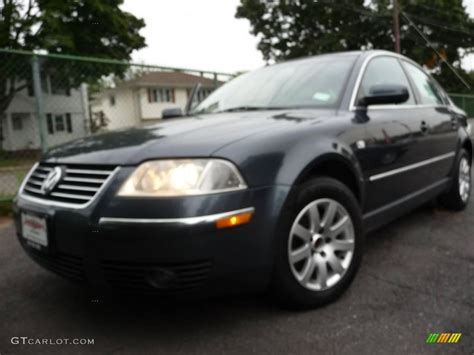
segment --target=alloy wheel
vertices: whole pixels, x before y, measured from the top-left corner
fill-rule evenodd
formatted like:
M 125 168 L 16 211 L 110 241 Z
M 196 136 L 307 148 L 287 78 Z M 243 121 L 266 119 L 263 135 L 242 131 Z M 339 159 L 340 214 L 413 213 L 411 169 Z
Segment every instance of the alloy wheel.
M 303 287 L 315 291 L 321 291 L 331 288 L 339 282 L 347 271 L 352 261 L 355 245 L 355 237 L 353 223 L 351 217 L 345 208 L 338 202 L 332 199 L 325 198 L 313 201 L 303 208 L 296 218 L 291 229 L 288 244 L 288 258 L 292 273 L 295 278 Z
M 471 176 L 470 165 L 466 157 L 462 157 L 459 164 L 459 176 L 458 174 L 459 181 L 459 193 L 461 198 L 463 202 L 466 202 L 469 196 L 470 192 L 470 188 L 471 182 L 470 183 Z

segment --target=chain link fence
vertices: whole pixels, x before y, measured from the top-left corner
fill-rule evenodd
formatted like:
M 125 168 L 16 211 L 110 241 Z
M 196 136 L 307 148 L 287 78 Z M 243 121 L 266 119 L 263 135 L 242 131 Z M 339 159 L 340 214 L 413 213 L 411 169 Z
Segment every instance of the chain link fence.
M 0 201 L 11 201 L 26 173 L 42 154 L 50 148 L 85 136 L 122 128 L 144 125 L 162 119 L 162 110 L 170 108 L 179 108 L 183 110 L 194 87 L 199 84 L 201 88 L 196 94 L 196 101 L 201 101 L 217 87 L 230 78 L 231 74 L 188 69 L 129 63 L 105 59 L 57 55 L 52 55 L 0 49 Z
M 60 55 L 52 55 L 0 49 L 0 201 L 11 201 L 26 173 L 45 151 L 54 146 L 89 135 L 112 130 L 143 125 L 160 120 L 163 109 L 178 108 L 184 110 L 189 97 L 195 85 L 199 84 L 201 89 L 196 96 L 196 101 L 201 101 L 217 87 L 231 78 L 232 74 L 120 62 L 114 60 Z M 465 95 L 451 94 L 454 102 L 474 118 L 474 95 Z
M 450 96 L 453 101 L 456 105 L 464 110 L 468 114 L 469 118 L 474 118 L 474 95 L 458 94 L 450 94 Z

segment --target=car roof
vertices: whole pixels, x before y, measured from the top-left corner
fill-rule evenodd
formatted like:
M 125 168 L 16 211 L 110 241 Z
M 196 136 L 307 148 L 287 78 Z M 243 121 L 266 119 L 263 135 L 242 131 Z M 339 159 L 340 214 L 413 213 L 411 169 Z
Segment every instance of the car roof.
M 405 58 L 409 60 L 409 58 L 391 51 L 385 50 L 380 50 L 377 49 L 373 50 L 368 50 L 346 51 L 328 53 L 310 56 L 291 59 L 279 62 L 270 65 L 268 66 L 273 66 L 284 65 L 285 63 L 289 63 L 306 62 L 314 60 L 318 60 L 322 59 L 351 57 L 355 59 L 359 57 L 365 57 L 385 54 Z

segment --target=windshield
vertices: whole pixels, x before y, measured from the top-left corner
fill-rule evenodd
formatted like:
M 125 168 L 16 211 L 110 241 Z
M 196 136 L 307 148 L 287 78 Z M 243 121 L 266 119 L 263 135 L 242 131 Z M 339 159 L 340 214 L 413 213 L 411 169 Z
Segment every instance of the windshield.
M 266 67 L 242 75 L 228 82 L 209 96 L 194 109 L 192 113 L 207 113 L 237 110 L 268 109 L 299 107 L 334 108 L 338 103 L 342 93 L 346 79 L 349 73 L 354 60 L 353 56 L 338 57 L 328 56 L 320 58 L 314 58 L 284 63 Z

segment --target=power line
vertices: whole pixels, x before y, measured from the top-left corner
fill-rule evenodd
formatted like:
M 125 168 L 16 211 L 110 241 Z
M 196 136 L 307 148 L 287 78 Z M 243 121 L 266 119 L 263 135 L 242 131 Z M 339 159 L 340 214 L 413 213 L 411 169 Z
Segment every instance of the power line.
M 439 14 L 446 15 L 446 12 L 449 11 L 453 11 L 453 9 L 448 9 L 442 10 L 439 8 L 434 7 L 423 4 L 414 3 L 410 3 L 409 6 L 419 7 L 432 11 L 438 12 Z M 459 15 L 464 15 L 465 13 L 464 11 L 456 8 L 456 13 L 461 14 Z
M 318 0 L 317 3 L 319 3 L 331 6 L 342 8 L 361 14 L 368 16 L 375 17 L 391 18 L 393 15 L 387 12 L 385 13 L 379 12 L 375 12 L 371 11 L 366 8 L 358 7 L 344 3 L 336 3 L 328 1 L 322 0 Z M 414 18 L 415 18 L 421 22 L 450 31 L 466 34 L 474 37 L 474 32 L 470 32 L 460 28 L 461 27 L 456 27 L 443 25 L 437 22 L 432 19 L 428 19 L 417 16 L 410 13 L 404 12 Z M 432 7 L 426 6 L 422 6 L 440 12 L 442 11 Z
M 465 30 L 459 29 L 459 27 L 455 27 L 447 26 L 443 25 L 438 22 L 434 21 L 431 19 L 427 19 L 426 17 L 422 17 L 406 12 L 404 13 L 409 14 L 411 18 L 415 18 L 419 21 L 425 24 L 433 26 L 444 29 L 449 31 L 466 34 L 474 37 L 474 32 L 470 32 Z
M 471 89 L 470 85 L 467 83 L 451 64 L 442 56 L 425 35 L 404 12 L 401 12 L 401 15 L 407 20 L 411 27 L 413 27 L 418 34 L 423 38 L 426 43 L 438 56 L 450 69 L 465 86 L 469 89 Z

